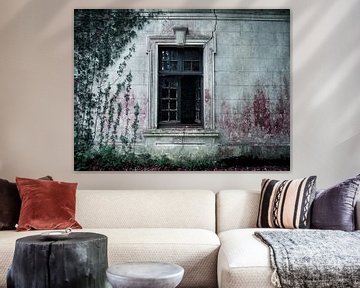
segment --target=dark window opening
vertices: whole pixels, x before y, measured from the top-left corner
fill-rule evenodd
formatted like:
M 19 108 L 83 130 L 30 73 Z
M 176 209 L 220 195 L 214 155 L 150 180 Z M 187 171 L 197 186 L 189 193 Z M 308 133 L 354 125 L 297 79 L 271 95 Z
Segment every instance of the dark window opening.
M 159 90 L 158 123 L 160 127 L 183 126 L 181 125 L 192 126 L 200 126 L 203 124 L 202 117 L 202 82 L 203 76 L 202 55 L 203 53 L 202 48 L 188 47 L 184 48 L 166 47 L 161 47 L 159 50 Z

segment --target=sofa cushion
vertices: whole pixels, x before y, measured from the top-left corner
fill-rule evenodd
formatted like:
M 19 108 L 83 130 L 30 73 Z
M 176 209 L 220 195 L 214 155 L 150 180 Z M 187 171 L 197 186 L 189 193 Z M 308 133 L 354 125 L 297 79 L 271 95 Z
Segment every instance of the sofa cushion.
M 251 229 L 239 229 L 224 231 L 219 234 L 221 245 L 218 258 L 218 284 L 220 288 L 232 288 L 249 287 L 247 288 L 258 287 L 267 288 L 274 287 L 271 283 L 272 270 L 270 264 L 270 257 L 269 248 L 260 240 L 254 236 L 254 232 L 257 231 L 266 230 L 263 228 L 253 228 Z
M 261 196 L 260 200 L 257 227 L 272 228 L 308 228 L 310 225 L 310 207 L 315 195 L 316 176 L 311 176 L 305 178 L 281 181 L 268 179 L 263 179 L 261 186 Z
M 327 189 L 317 191 L 312 207 L 312 211 L 311 224 L 312 228 L 319 229 L 353 231 L 355 228 L 355 208 L 356 198 L 359 191 L 360 181 L 360 174 L 357 177 L 346 180 Z
M 109 240 L 109 265 L 117 263 L 143 261 L 152 261 L 169 262 L 177 264 L 183 267 L 185 271 L 184 277 L 179 287 L 216 287 L 216 268 L 218 251 L 220 244 L 218 237 L 215 233 L 207 230 L 199 229 L 186 229 L 162 228 L 158 229 L 146 228 L 139 228 L 135 229 L 121 229 L 120 233 L 116 229 L 96 230 L 108 236 Z
M 192 228 L 207 229 L 215 232 L 215 196 L 214 192 L 207 190 L 77 190 L 77 198 L 76 217 L 79 222 L 85 228 Z
M 15 230 L 15 226 L 18 222 L 21 204 L 21 200 L 16 184 L 8 181 L 4 179 L 0 179 L 0 230 Z M 52 176 L 46 176 L 39 179 L 52 180 Z
M 257 216 L 258 212 L 260 195 L 259 191 L 239 190 L 222 190 L 216 194 L 217 220 L 217 233 L 223 232 L 223 231 L 241 228 L 255 228 L 256 226 Z
M 17 229 L 18 231 L 34 229 L 54 229 L 77 228 L 82 228 L 75 220 L 75 196 L 77 184 L 44 180 L 39 180 L 17 177 L 16 182 L 22 203 L 20 213 Z
M 141 261 L 161 261 L 175 263 L 183 267 L 185 270 L 184 278 L 179 287 L 216 287 L 216 268 L 218 251 L 220 244 L 219 239 L 215 233 L 211 231 L 202 229 L 147 228 L 139 229 L 83 229 L 78 231 L 101 233 L 108 237 L 108 255 L 109 265 L 113 265 L 117 263 Z M 33 231 L 16 232 L 14 231 L 1 231 L 0 238 L 0 273 L 0 287 L 6 287 L 5 282 L 5 278 L 7 270 L 11 263 L 17 238 L 38 234 L 45 231 Z
M 0 179 L 0 230 L 8 230 L 15 229 L 15 224 L 17 223 L 20 211 L 21 202 L 19 194 L 15 183 L 12 183 L 4 179 Z

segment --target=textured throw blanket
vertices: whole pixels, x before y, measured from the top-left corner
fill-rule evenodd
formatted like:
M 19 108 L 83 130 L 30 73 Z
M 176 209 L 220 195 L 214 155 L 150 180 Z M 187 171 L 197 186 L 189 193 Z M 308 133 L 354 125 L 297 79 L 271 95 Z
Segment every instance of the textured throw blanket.
M 325 287 L 360 287 L 360 231 L 348 232 L 324 230 L 302 230 L 276 231 L 269 231 L 255 232 L 255 235 L 270 247 L 271 263 L 274 272 L 271 279 L 273 284 L 277 287 L 281 287 L 285 288 L 290 287 L 314 287 L 318 288 Z

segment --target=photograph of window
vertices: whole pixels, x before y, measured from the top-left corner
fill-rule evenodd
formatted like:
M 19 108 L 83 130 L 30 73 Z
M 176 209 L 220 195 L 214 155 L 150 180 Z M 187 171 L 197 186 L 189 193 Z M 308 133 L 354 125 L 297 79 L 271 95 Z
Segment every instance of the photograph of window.
M 78 171 L 269 171 L 290 171 L 290 11 L 286 9 L 208 9 L 156 10 L 142 9 L 75 9 L 74 14 L 74 169 Z

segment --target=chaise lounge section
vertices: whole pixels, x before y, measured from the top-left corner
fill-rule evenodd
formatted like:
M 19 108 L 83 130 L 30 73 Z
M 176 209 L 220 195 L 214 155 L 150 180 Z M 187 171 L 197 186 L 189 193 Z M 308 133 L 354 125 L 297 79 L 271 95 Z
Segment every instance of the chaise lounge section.
M 270 265 L 270 255 L 268 246 L 254 236 L 254 231 L 271 230 L 275 230 L 268 228 L 256 228 L 257 215 L 259 207 L 260 195 L 259 191 L 233 190 L 224 190 L 217 193 L 217 232 L 221 243 L 221 247 L 219 251 L 217 271 L 218 271 L 218 287 L 223 288 L 254 287 L 271 288 L 275 287 L 271 281 L 273 271 Z M 356 216 L 357 228 L 359 231 L 360 217 L 360 202 L 357 202 L 356 209 Z

